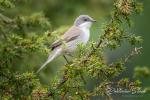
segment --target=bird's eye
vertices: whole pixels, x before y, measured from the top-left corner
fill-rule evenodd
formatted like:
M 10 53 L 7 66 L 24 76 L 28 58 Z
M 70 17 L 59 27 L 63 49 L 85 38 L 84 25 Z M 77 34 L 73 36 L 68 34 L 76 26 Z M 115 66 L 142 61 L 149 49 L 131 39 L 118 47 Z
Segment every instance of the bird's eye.
M 87 21 L 87 19 L 84 19 L 84 21 Z

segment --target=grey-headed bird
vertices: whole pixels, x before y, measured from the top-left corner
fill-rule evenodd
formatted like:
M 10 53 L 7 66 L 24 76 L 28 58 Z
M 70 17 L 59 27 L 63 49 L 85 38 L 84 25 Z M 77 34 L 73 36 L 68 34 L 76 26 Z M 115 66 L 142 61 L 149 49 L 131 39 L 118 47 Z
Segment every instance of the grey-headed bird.
M 72 27 L 69 28 L 61 38 L 61 40 L 57 40 L 53 43 L 52 44 L 50 47 L 52 51 L 49 56 L 45 63 L 43 64 L 37 72 L 37 73 L 39 72 L 49 63 L 55 58 L 61 55 L 63 55 L 67 53 L 70 53 L 76 50 L 77 49 L 77 45 L 81 43 L 84 45 L 88 42 L 90 35 L 90 28 L 93 22 L 96 22 L 96 20 L 95 20 L 89 16 L 87 15 L 80 15 L 80 16 L 76 18 Z M 62 42 L 63 40 L 65 43 L 65 47 Z

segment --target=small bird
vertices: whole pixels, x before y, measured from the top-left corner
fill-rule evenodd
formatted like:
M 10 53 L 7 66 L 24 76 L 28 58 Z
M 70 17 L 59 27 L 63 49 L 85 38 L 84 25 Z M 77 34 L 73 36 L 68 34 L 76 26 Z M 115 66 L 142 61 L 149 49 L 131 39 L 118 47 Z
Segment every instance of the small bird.
M 52 51 L 49 56 L 45 63 L 43 64 L 37 72 L 37 73 L 39 72 L 49 63 L 55 58 L 61 55 L 68 54 L 76 50 L 77 49 L 77 45 L 81 43 L 84 45 L 88 42 L 90 35 L 90 28 L 93 22 L 96 22 L 96 20 L 95 20 L 89 16 L 87 15 L 80 15 L 79 18 L 78 16 L 74 22 L 73 26 L 65 32 L 65 34 L 61 36 L 61 40 L 57 40 L 53 43 L 52 44 L 50 47 Z M 63 43 L 63 42 L 65 42 L 65 47 Z

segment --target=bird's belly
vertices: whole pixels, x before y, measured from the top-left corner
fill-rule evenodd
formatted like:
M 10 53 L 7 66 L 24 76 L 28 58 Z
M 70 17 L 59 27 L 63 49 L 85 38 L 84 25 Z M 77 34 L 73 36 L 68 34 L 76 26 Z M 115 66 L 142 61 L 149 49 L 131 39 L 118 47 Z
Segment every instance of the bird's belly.
M 88 31 L 86 34 L 84 31 L 84 33 L 79 36 L 79 37 L 72 41 L 68 43 L 67 42 L 67 47 L 65 51 L 68 52 L 72 52 L 76 50 L 79 44 L 87 45 L 86 44 L 88 41 L 90 36 Z

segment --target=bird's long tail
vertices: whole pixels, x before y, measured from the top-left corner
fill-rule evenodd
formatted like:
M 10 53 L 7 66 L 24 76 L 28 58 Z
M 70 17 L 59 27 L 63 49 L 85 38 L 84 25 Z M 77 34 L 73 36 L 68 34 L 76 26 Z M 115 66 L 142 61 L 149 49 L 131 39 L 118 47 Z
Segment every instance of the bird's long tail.
M 49 56 L 46 62 L 38 69 L 37 73 L 38 73 L 45 67 L 47 67 L 45 66 L 49 63 L 55 58 L 61 54 L 62 50 L 63 49 L 57 49 L 53 51 L 52 52 Z

